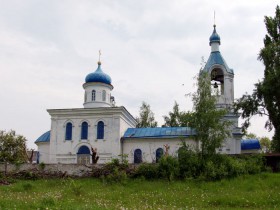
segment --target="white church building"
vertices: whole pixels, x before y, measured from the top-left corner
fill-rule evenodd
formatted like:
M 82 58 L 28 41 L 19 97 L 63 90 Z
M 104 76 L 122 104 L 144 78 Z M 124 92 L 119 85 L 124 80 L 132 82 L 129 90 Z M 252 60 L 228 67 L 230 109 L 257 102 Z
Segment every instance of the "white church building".
M 168 147 L 168 153 L 176 156 L 183 139 L 188 145 L 198 148 L 200 144 L 191 138 L 195 135 L 194 129 L 187 127 L 168 127 L 146 128 L 136 128 L 136 120 L 124 106 L 115 106 L 114 97 L 110 95 L 113 88 L 111 77 L 102 71 L 101 66 L 101 62 L 99 61 L 96 71 L 87 75 L 83 84 L 84 92 L 84 108 L 54 109 L 47 110 L 51 118 L 51 129 L 39 137 L 35 142 L 38 147 L 38 162 L 51 163 L 69 163 L 88 164 L 92 163 L 92 153 L 91 148 L 96 148 L 99 158 L 98 163 L 105 163 L 122 155 L 127 155 L 129 163 L 152 162 L 156 162 Z M 203 70 L 211 75 L 213 87 L 219 89 L 220 94 L 218 97 L 217 107 L 231 108 L 234 98 L 234 71 L 228 67 L 219 50 L 220 42 L 220 37 L 216 31 L 216 25 L 210 38 L 211 53 L 207 62 Z M 238 126 L 238 120 L 239 116 L 230 111 L 225 118 L 233 122 L 232 127 L 232 134 L 217 151 L 221 153 L 232 154 L 241 154 L 241 130 Z

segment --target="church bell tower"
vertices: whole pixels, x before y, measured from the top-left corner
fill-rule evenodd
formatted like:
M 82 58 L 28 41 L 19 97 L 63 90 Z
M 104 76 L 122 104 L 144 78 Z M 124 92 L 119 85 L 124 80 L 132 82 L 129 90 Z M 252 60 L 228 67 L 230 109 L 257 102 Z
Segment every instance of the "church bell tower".
M 213 32 L 209 39 L 209 44 L 211 47 L 211 53 L 205 66 L 203 70 L 203 71 L 208 73 L 211 77 L 211 83 L 212 87 L 216 89 L 218 94 L 217 108 L 230 108 L 232 105 L 234 101 L 234 74 L 233 69 L 230 69 L 221 54 L 219 48 L 221 41 L 220 37 L 216 31 L 216 25 L 212 26 L 214 27 Z

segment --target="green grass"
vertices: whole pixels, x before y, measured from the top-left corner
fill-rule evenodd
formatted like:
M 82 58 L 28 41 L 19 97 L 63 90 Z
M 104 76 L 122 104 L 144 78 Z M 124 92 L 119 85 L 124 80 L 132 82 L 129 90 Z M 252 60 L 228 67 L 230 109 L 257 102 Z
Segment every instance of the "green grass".
M 280 209 L 280 174 L 265 173 L 256 175 L 244 176 L 233 179 L 214 182 L 207 182 L 195 180 L 191 180 L 168 182 L 163 180 L 153 181 L 145 181 L 140 179 L 134 180 L 128 180 L 122 184 L 106 184 L 100 180 L 96 179 L 79 179 L 75 180 L 71 179 L 61 180 L 63 179 L 37 180 L 33 181 L 29 180 L 18 180 L 14 183 L 8 186 L 0 186 L 0 209 L 85 209 Z

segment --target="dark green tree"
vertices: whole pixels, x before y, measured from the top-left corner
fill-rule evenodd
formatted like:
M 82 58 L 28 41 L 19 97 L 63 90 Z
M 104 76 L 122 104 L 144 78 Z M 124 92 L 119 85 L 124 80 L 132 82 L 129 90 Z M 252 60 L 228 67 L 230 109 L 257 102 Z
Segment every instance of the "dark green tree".
M 163 116 L 164 120 L 165 121 L 164 126 L 169 127 L 176 127 L 181 126 L 181 122 L 180 115 L 181 114 L 179 110 L 179 104 L 175 101 L 173 108 L 173 112 L 169 112 L 169 116 Z
M 229 127 L 231 123 L 223 118 L 228 111 L 224 109 L 216 109 L 216 103 L 217 99 L 216 95 L 213 95 L 211 91 L 211 82 L 210 77 L 207 73 L 201 72 L 198 78 L 197 88 L 197 92 L 193 94 L 193 99 L 194 111 L 192 114 L 191 123 L 192 127 L 196 129 L 196 135 L 194 136 L 197 140 L 201 142 L 201 152 L 203 156 L 215 154 L 217 148 L 219 148 L 224 140 L 230 135 Z
M 149 127 L 155 127 L 157 126 L 157 122 L 155 121 L 154 114 L 151 110 L 150 107 L 150 105 L 145 102 L 142 102 L 139 113 L 140 117 L 136 117 L 136 121 L 137 123 L 136 127 L 138 128 Z
M 166 127 L 191 127 L 193 124 L 193 113 L 189 111 L 188 112 L 180 111 L 179 104 L 175 101 L 173 108 L 173 112 L 169 112 L 169 116 L 163 116 L 165 122 L 163 126 Z
M 190 116 L 190 113 L 188 112 L 180 111 L 179 106 L 179 104 L 175 101 L 173 108 L 173 111 L 169 112 L 169 116 L 163 116 L 164 120 L 165 121 L 164 126 L 169 127 L 176 127 L 185 126 L 189 126 L 189 124 L 188 120 Z
M 266 26 L 267 32 L 264 39 L 264 47 L 260 51 L 258 59 L 262 61 L 265 67 L 263 80 L 255 84 L 255 88 L 252 94 L 244 94 L 241 98 L 237 100 L 234 106 L 236 112 L 242 110 L 241 116 L 245 119 L 243 126 L 245 131 L 250 125 L 250 120 L 252 116 L 257 115 L 263 116 L 264 115 L 268 116 L 268 119 L 264 127 L 270 130 L 275 129 L 274 135 L 272 139 L 272 149 L 276 152 L 280 152 L 280 81 L 279 83 L 280 77 L 280 10 L 278 5 L 276 11 L 275 17 L 271 17 L 265 16 L 264 22 Z

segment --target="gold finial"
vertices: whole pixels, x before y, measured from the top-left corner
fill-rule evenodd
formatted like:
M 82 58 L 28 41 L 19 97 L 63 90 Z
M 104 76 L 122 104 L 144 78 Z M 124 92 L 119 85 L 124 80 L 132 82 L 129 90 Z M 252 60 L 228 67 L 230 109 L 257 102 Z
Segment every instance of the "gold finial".
M 98 65 L 101 65 L 100 56 L 101 58 L 101 50 L 99 50 L 99 58 Z

